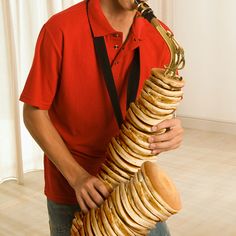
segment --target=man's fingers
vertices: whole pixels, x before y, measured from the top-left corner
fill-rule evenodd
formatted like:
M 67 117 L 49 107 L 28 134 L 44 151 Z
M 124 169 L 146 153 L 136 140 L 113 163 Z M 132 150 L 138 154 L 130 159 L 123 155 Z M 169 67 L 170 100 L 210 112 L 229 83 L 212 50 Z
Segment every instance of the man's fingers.
M 171 149 L 167 148 L 163 149 L 159 149 L 159 148 L 152 151 L 152 154 L 156 155 L 157 154 L 161 154 L 159 153 L 165 152 L 171 150 L 177 149 L 180 145 L 181 144 L 177 144 L 177 145 L 171 147 Z
M 88 210 L 92 208 L 96 208 L 100 206 L 103 202 L 105 198 L 109 196 L 110 193 L 109 192 L 105 185 L 100 180 L 95 177 L 93 178 L 91 178 L 84 186 L 77 194 L 77 199 L 81 209 L 83 212 L 87 212 Z
M 101 193 L 104 198 L 107 198 L 108 197 L 110 193 L 109 191 L 103 182 L 98 179 L 96 179 L 96 181 L 94 183 L 94 187 Z
M 164 129 L 171 129 L 173 127 L 178 126 L 176 127 L 181 127 L 181 121 L 178 119 L 169 119 L 165 120 L 154 126 L 152 128 L 153 131 L 158 131 Z
M 176 137 L 177 136 L 178 136 L 182 135 L 183 131 L 183 129 L 181 128 L 177 129 L 171 129 L 168 131 L 162 134 L 156 135 L 149 138 L 149 142 L 151 143 L 162 142 L 170 140 Z
M 87 213 L 89 210 L 89 209 L 84 202 L 84 201 L 81 196 L 77 196 L 77 200 L 81 210 L 83 213 Z
M 102 194 L 97 190 L 95 184 L 88 190 L 88 193 L 93 201 L 97 206 L 99 206 L 103 203 L 104 199 Z
M 91 194 L 86 190 L 84 188 L 81 192 L 81 196 L 84 202 L 88 208 L 96 208 L 97 206 L 97 205 L 94 200 L 92 196 L 91 198 Z
M 150 148 L 153 149 L 168 149 L 166 148 L 173 149 L 170 147 L 175 146 L 181 143 L 181 139 L 182 141 L 181 137 L 178 136 L 174 138 L 173 139 L 161 142 L 155 143 L 150 144 Z

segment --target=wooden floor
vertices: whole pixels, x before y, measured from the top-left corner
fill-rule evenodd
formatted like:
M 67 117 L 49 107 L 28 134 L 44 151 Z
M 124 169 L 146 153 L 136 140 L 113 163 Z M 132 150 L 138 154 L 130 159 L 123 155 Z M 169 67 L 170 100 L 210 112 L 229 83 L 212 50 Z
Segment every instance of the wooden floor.
M 170 228 L 173 236 L 236 236 L 236 136 L 217 133 L 212 133 L 194 130 L 185 130 L 185 142 L 179 150 L 163 154 L 159 158 L 158 162 L 167 172 L 172 177 L 181 193 L 183 204 L 183 210 L 178 214 L 172 217 L 168 222 Z M 0 236 L 49 236 L 48 223 L 45 199 L 43 193 L 43 171 L 25 174 L 25 186 L 18 185 L 13 181 L 6 182 L 0 185 Z

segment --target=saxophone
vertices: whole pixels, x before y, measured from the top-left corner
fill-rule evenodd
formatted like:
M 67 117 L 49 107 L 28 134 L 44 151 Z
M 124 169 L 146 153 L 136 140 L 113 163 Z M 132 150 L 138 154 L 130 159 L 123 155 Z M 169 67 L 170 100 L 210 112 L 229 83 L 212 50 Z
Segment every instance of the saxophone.
M 150 149 L 148 139 L 156 133 L 152 130 L 152 126 L 157 124 L 163 120 L 170 119 L 175 115 L 176 109 L 183 96 L 184 79 L 176 72 L 185 66 L 184 51 L 179 45 L 175 39 L 173 33 L 164 29 L 147 3 L 140 0 L 133 0 L 139 14 L 150 22 L 162 36 L 168 46 L 170 53 L 170 63 L 162 68 L 153 68 L 151 71 L 151 76 L 146 80 L 140 95 L 130 106 L 127 112 L 125 120 L 122 125 L 119 134 L 111 139 L 107 149 L 107 158 L 105 162 L 102 166 L 97 176 L 109 189 L 112 193 L 104 202 L 100 208 L 96 209 L 91 209 L 89 213 L 84 215 L 80 212 L 76 212 L 73 221 L 71 231 L 71 235 L 91 235 L 105 236 L 128 235 L 132 236 L 139 235 L 147 235 L 157 222 L 164 221 L 172 215 L 178 212 L 181 208 L 180 198 L 172 180 L 168 176 L 155 162 L 157 158 Z M 165 129 L 160 132 L 166 132 Z

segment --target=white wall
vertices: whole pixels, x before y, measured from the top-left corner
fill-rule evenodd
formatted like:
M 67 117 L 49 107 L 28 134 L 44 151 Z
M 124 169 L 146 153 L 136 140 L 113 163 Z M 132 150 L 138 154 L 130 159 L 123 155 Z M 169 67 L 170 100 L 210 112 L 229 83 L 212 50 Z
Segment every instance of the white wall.
M 179 110 L 179 114 L 183 116 L 219 121 L 236 123 L 236 26 L 235 28 L 236 16 L 235 12 L 236 6 L 236 1 L 232 0 L 200 0 L 196 1 L 182 0 L 174 1 L 174 30 L 176 37 L 181 43 L 185 49 L 186 53 L 186 60 L 187 64 L 183 74 L 186 80 L 185 97 L 183 102 Z
M 156 12 L 165 11 L 158 15 L 172 28 L 178 41 L 185 48 L 186 62 L 186 67 L 180 72 L 186 80 L 185 97 L 178 110 L 178 114 L 185 117 L 198 118 L 207 120 L 236 123 L 236 28 L 235 24 L 236 20 L 236 13 L 235 15 L 236 4 L 236 0 L 200 0 L 196 1 L 184 0 L 180 0 L 176 1 L 172 0 L 161 1 L 149 0 Z M 161 5 L 161 9 L 158 9 L 158 4 Z

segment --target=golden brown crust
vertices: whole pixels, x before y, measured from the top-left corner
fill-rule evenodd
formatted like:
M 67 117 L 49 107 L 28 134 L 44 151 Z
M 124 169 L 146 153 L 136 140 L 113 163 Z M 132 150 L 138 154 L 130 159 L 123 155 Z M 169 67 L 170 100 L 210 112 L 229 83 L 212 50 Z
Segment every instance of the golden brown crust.
M 122 124 L 121 129 L 123 133 L 133 141 L 140 146 L 144 148 L 149 149 L 150 143 L 148 142 L 148 138 L 152 136 L 151 135 L 147 135 L 147 136 L 139 134 L 142 133 L 132 126 L 129 122 L 124 123 L 126 124 Z
M 97 223 L 101 233 L 102 233 L 103 236 L 110 236 L 106 233 L 106 229 L 105 231 L 104 226 L 101 219 L 101 214 L 100 213 L 101 209 L 99 208 L 100 209 L 95 209 L 95 215 Z
M 108 167 L 109 168 L 121 176 L 127 180 L 128 180 L 130 179 L 130 175 L 126 172 L 120 168 L 110 159 L 111 160 L 106 160 L 105 163 Z
M 110 142 L 109 146 L 109 150 L 111 154 L 110 156 L 115 163 L 121 168 L 125 171 L 126 171 L 132 175 L 135 172 L 140 168 L 136 166 L 130 164 L 124 160 L 119 156 L 118 152 Z
M 141 95 L 144 99 L 148 101 L 152 104 L 161 109 L 168 110 L 176 110 L 176 109 L 179 104 L 179 102 L 173 103 L 166 103 L 162 102 L 155 98 L 152 94 L 148 93 L 144 90 L 142 90 Z
M 102 164 L 101 166 L 101 170 L 102 170 L 113 179 L 119 183 L 122 182 L 126 181 L 127 179 L 125 178 L 120 175 L 119 175 L 107 166 L 108 165 Z
M 114 222 L 114 226 L 115 232 L 118 234 L 116 235 L 132 236 L 136 236 L 129 227 L 126 226 L 126 222 L 124 222 L 122 221 L 117 213 L 114 203 L 112 200 L 112 198 L 108 198 L 108 204 L 111 210 Z
M 102 205 L 100 209 L 101 209 L 100 214 L 101 212 L 101 217 L 103 225 L 109 236 L 117 236 L 113 229 L 112 229 L 110 221 L 111 221 L 111 216 L 110 218 L 111 213 L 109 209 L 108 207 L 107 209 L 106 203 L 107 205 L 106 201 L 108 200 L 105 200 Z
M 157 217 L 156 221 L 163 221 L 167 220 L 168 217 L 164 214 L 163 213 L 160 209 L 155 203 L 156 203 L 156 200 L 147 193 L 140 182 L 139 182 L 137 177 L 137 173 L 136 173 L 133 178 L 133 182 L 136 189 L 139 195 L 141 200 L 146 208 L 148 210 L 154 215 Z
M 132 196 L 135 202 L 135 204 L 138 210 L 148 218 L 149 218 L 154 221 L 156 222 L 156 218 L 157 219 L 155 215 L 154 215 L 146 209 L 141 200 L 140 197 L 137 192 L 136 187 L 135 189 L 132 177 L 129 183 L 131 184 L 129 185 Z
M 150 156 L 144 156 L 141 154 L 139 154 L 135 152 L 124 142 L 118 137 L 115 139 L 116 141 L 119 145 L 121 147 L 125 150 L 125 152 L 129 153 L 130 155 L 137 158 L 141 160 L 149 160 L 151 161 L 156 160 L 156 155 Z M 112 145 L 115 146 L 115 144 Z M 113 142 L 113 139 L 112 140 Z
M 156 78 L 159 78 L 161 80 L 166 84 L 172 87 L 176 88 L 180 88 L 184 87 L 185 82 L 184 81 L 182 78 L 177 75 L 173 78 L 165 76 L 164 75 L 164 71 L 165 71 L 164 69 L 154 68 L 151 70 L 151 74 Z
M 127 145 L 128 146 L 135 152 L 141 155 L 148 156 L 152 156 L 152 150 L 143 148 L 144 147 L 141 147 L 133 141 L 122 132 L 121 131 L 119 135 L 120 137 Z M 138 159 L 137 158 L 138 162 L 142 162 Z
M 126 152 L 126 151 L 122 146 L 117 143 L 119 142 L 115 142 L 114 141 L 113 146 L 115 149 L 119 154 L 122 159 L 127 162 L 131 165 L 135 166 L 139 169 L 144 161 L 143 159 L 139 159 L 134 156 L 133 156 Z
M 168 216 L 166 217 L 170 217 L 172 214 L 165 209 L 152 194 L 148 187 L 147 186 L 147 185 L 141 171 L 139 170 L 137 173 L 137 177 L 142 186 L 142 187 L 144 191 L 144 193 L 146 197 L 153 206 L 162 214 Z
M 147 93 L 151 95 L 157 100 L 163 103 L 170 104 L 174 104 L 181 101 L 182 100 L 182 96 L 178 97 L 173 97 L 161 94 L 154 90 L 146 84 L 145 84 L 143 88 L 143 90 Z
M 126 120 L 133 124 L 136 128 L 140 130 L 148 133 L 152 133 L 152 125 L 149 125 L 144 123 L 136 117 L 132 110 L 130 109 L 129 108 L 126 114 Z
M 90 217 L 91 227 L 93 231 L 94 235 L 99 236 L 103 236 L 103 235 L 100 230 L 98 226 L 95 214 L 95 209 L 91 209 L 90 212 Z
M 70 231 L 71 235 L 72 236 L 80 236 L 79 232 L 78 231 L 78 230 L 74 224 L 74 221 L 73 223 Z
M 144 113 L 142 111 L 135 103 L 132 103 L 130 106 L 130 108 L 135 116 L 141 121 L 145 124 L 152 126 L 157 125 L 159 122 L 160 121 L 155 118 L 153 118 L 148 116 Z M 150 103 L 147 103 L 146 100 L 141 97 L 139 99 L 140 103 L 141 102 L 147 106 L 149 107 L 147 109 L 151 110 L 153 109 L 153 105 L 150 105 Z M 155 110 L 160 110 L 159 108 L 155 107 Z M 155 113 L 156 114 L 161 114 L 159 113 L 158 113 L 159 111 Z M 171 111 L 172 113 L 172 110 Z
M 155 119 L 160 122 L 166 119 L 171 119 L 173 116 L 173 114 L 167 115 L 166 116 L 162 116 L 156 115 L 152 113 L 140 102 L 136 102 L 136 106 L 146 115 Z
M 159 108 L 156 106 L 152 104 L 148 101 L 142 97 L 141 98 L 140 96 L 139 101 L 145 108 L 151 112 L 151 113 L 160 115 L 165 119 L 170 118 L 168 117 L 172 117 L 173 116 L 169 116 L 176 110 L 174 109 L 167 110 Z M 158 121 L 156 121 L 153 125 L 159 124 L 158 123 Z
M 161 80 L 159 78 L 155 78 L 157 77 L 151 75 L 149 78 L 149 80 L 156 84 L 156 85 L 169 90 L 179 90 L 179 88 L 174 88 L 171 86 L 165 83 Z
M 153 193 L 154 197 L 156 196 L 158 201 L 170 212 L 174 212 L 175 213 L 181 209 L 181 203 L 179 194 L 171 179 L 167 175 L 158 165 L 147 161 L 142 165 L 141 170 L 147 185 L 148 186 L 150 191 Z
M 142 218 L 144 222 L 144 225 L 146 225 L 150 228 L 152 228 L 156 225 L 156 221 L 153 220 L 149 218 L 140 211 L 137 207 L 134 199 L 132 195 L 131 190 L 129 186 L 129 182 L 127 182 L 126 184 L 125 182 L 125 187 L 127 195 L 127 196 L 129 203 L 136 214 Z
M 102 179 L 104 182 L 108 182 L 111 186 L 112 185 L 113 188 L 119 184 L 119 182 L 117 180 L 113 178 L 114 177 L 109 175 L 105 172 L 103 171 L 105 170 L 100 170 L 99 175 Z
M 130 204 L 128 197 L 127 198 L 126 186 L 128 186 L 123 183 L 117 188 L 116 195 L 116 200 L 120 202 L 118 203 L 122 206 L 120 208 L 124 209 L 123 210 L 123 219 L 133 230 L 141 232 L 146 232 L 147 234 L 148 229 L 153 226 L 151 223 L 144 220 L 134 211 Z
M 145 81 L 145 85 L 146 85 L 150 87 L 155 91 L 158 93 L 159 93 L 166 96 L 175 97 L 181 97 L 183 96 L 183 92 L 182 90 L 178 91 L 171 91 L 164 88 L 162 88 L 156 85 L 156 84 L 149 80 L 147 80 Z

